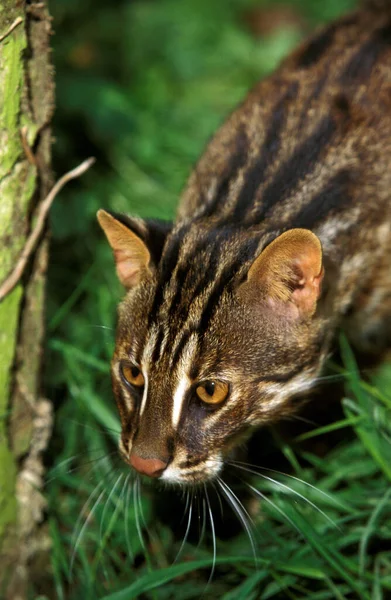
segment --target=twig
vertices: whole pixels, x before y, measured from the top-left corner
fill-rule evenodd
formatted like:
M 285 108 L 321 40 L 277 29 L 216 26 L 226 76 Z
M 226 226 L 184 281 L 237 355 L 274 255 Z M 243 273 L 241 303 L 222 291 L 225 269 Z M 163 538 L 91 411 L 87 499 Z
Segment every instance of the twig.
M 17 26 L 23 22 L 23 20 L 21 17 L 17 17 L 6 32 L 2 35 L 0 37 L 0 42 L 2 42 Z
M 35 166 L 37 166 L 37 162 L 32 150 L 28 142 L 27 138 L 28 128 L 27 126 L 23 126 L 20 131 L 21 139 L 23 148 L 27 159 L 29 163 Z
M 27 240 L 21 254 L 13 271 L 0 286 L 0 301 L 13 289 L 20 279 L 30 256 L 33 251 L 38 240 L 44 228 L 46 218 L 50 208 L 56 196 L 67 182 L 82 175 L 95 162 L 95 158 L 89 158 L 82 163 L 77 167 L 63 175 L 56 183 L 45 199 L 42 202 L 38 210 L 36 223 Z

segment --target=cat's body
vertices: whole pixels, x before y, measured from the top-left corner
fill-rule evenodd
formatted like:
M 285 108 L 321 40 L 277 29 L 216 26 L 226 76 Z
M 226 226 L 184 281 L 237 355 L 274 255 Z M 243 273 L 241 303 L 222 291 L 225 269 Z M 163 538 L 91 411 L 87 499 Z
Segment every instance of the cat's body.
M 270 423 L 295 411 L 295 399 L 313 388 L 339 328 L 343 328 L 352 344 L 361 351 L 378 354 L 391 344 L 391 107 L 391 8 L 379 1 L 380 8 L 361 9 L 322 30 L 287 59 L 275 74 L 259 84 L 216 134 L 195 169 L 181 199 L 177 220 L 172 229 L 100 211 L 99 219 L 114 250 L 118 274 L 129 291 L 120 308 L 116 350 L 113 360 L 113 383 L 122 422 L 121 453 L 139 471 L 169 482 L 198 483 L 217 476 L 228 453 L 255 426 Z

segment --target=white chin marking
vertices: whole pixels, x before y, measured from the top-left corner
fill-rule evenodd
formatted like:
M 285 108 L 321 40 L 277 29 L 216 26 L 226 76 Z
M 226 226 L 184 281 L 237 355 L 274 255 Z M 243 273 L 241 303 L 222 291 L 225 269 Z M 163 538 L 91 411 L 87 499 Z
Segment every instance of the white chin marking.
M 203 463 L 198 464 L 194 469 L 180 469 L 173 465 L 169 465 L 160 477 L 160 481 L 172 484 L 193 484 L 202 483 L 213 478 L 218 475 L 221 470 L 223 465 L 223 461 L 221 457 L 218 456 L 209 458 Z M 198 479 L 200 470 L 202 472 L 202 476 Z

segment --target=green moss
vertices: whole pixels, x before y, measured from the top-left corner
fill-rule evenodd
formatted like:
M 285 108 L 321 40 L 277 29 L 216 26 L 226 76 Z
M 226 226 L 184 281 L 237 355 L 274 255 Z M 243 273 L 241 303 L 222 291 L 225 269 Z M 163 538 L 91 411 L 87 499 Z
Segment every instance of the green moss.
M 38 349 L 41 337 L 43 278 L 38 266 L 37 275 L 31 274 L 25 288 L 19 284 L 0 304 L 0 565 L 0 597 L 12 572 L 7 565 L 15 564 L 17 555 L 24 542 L 17 529 L 18 507 L 15 491 L 18 464 L 15 452 L 15 444 L 21 455 L 28 451 L 31 441 L 31 414 L 26 418 L 26 407 L 20 395 L 13 393 L 14 381 L 23 382 L 28 393 L 36 394 L 40 355 Z M 12 271 L 25 243 L 32 208 L 32 200 L 37 181 L 37 169 L 26 160 L 21 137 L 21 127 L 26 126 L 28 143 L 33 146 L 41 124 L 32 121 L 36 116 L 30 108 L 34 98 L 33 92 L 27 97 L 31 83 L 31 73 L 27 72 L 30 59 L 25 55 L 26 43 L 26 25 L 23 21 L 0 44 L 0 248 L 0 283 Z M 5 33 L 18 15 L 26 20 L 25 4 L 11 0 L 2 0 L 0 10 L 0 34 Z M 17 344 L 19 349 L 17 366 L 15 362 Z M 23 582 L 23 573 L 17 579 Z
M 10 376 L 10 372 L 13 363 L 16 341 L 16 332 L 18 328 L 19 312 L 19 308 L 22 295 L 22 290 L 21 286 L 17 286 L 0 304 L 0 354 L 1 358 L 0 363 L 0 417 L 7 411 Z M 0 418 L 0 444 L 1 442 L 1 437 L 4 433 L 4 420 Z
M 0 183 L 0 195 L 1 199 L 0 210 L 0 245 L 8 249 L 0 253 L 0 280 L 3 280 L 10 271 L 15 261 L 25 242 L 24 228 L 22 222 L 15 227 L 14 219 L 17 214 L 19 217 L 26 214 L 26 210 L 33 194 L 36 182 L 36 172 L 35 167 L 29 165 L 26 170 L 26 163 L 18 163 L 10 176 L 3 179 Z
M 23 28 L 20 27 L 15 29 L 4 41 L 2 47 L 2 61 L 3 65 L 1 81 L 1 88 L 3 92 L 1 104 L 0 128 L 2 131 L 2 144 L 3 144 L 0 168 L 0 178 L 4 177 L 10 172 L 22 151 L 21 141 L 19 131 L 19 117 L 20 111 L 21 93 L 23 82 L 23 68 L 22 53 L 26 46 L 26 40 Z
M 14 491 L 16 471 L 13 457 L 9 449 L 5 429 L 5 421 L 4 416 L 8 408 L 10 382 L 16 344 L 16 334 L 19 317 L 19 311 L 22 294 L 22 289 L 19 285 L 15 290 L 4 299 L 0 304 L 0 427 L 0 540 L 7 525 L 14 522 L 16 517 L 16 501 Z
M 2 41 L 0 49 L 0 161 L 0 246 L 8 249 L 0 254 L 0 280 L 3 280 L 10 271 L 25 241 L 23 222 L 14 223 L 15 215 L 24 215 L 35 186 L 36 170 L 34 166 L 26 164 L 26 161 L 18 162 L 23 152 L 20 133 L 21 123 L 21 110 L 24 79 L 23 52 L 26 47 L 26 38 L 23 23 Z M 12 11 L 7 13 L 7 19 L 0 19 L 1 29 L 6 29 L 9 25 L 8 20 L 14 18 L 15 6 Z
M 9 449 L 0 440 L 0 462 L 2 466 L 0 470 L 0 541 L 9 525 L 15 523 L 17 512 L 17 504 L 15 494 L 15 486 L 16 470 L 12 455 Z

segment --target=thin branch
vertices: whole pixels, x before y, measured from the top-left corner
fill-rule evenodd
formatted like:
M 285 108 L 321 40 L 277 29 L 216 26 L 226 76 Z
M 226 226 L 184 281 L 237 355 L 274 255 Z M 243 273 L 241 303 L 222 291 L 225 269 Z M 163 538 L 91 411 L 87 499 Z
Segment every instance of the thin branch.
M 23 126 L 20 131 L 21 139 L 24 152 L 29 163 L 35 166 L 37 166 L 37 162 L 33 152 L 28 142 L 27 136 L 28 132 L 28 128 L 27 126 Z
M 17 17 L 6 32 L 2 35 L 0 37 L 0 43 L 14 30 L 17 26 L 23 22 L 23 20 L 21 17 Z
M 0 286 L 0 302 L 13 289 L 20 279 L 23 273 L 27 263 L 43 230 L 48 213 L 55 198 L 65 184 L 71 180 L 80 176 L 85 173 L 96 160 L 93 158 L 89 158 L 82 163 L 77 167 L 63 175 L 56 183 L 45 199 L 43 200 L 38 209 L 37 219 L 34 227 L 30 234 L 14 269 L 11 273 Z

